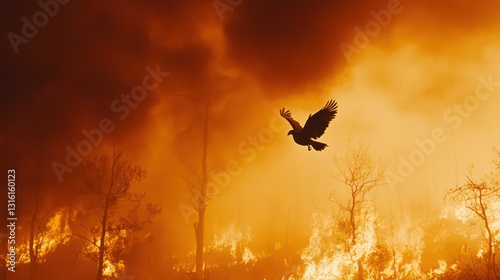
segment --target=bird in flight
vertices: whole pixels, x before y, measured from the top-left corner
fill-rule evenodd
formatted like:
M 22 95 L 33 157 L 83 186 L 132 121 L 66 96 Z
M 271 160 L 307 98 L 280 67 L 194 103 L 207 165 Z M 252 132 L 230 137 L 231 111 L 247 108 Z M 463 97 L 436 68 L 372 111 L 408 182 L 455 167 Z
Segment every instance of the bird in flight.
M 293 129 L 289 131 L 287 135 L 292 135 L 295 142 L 300 145 L 307 146 L 309 151 L 311 150 L 311 145 L 316 151 L 320 151 L 329 145 L 312 140 L 320 137 L 323 135 L 331 120 L 335 118 L 338 106 L 335 100 L 329 100 L 324 107 L 313 115 L 310 114 L 303 128 L 298 122 L 292 118 L 290 111 L 283 108 L 280 111 L 280 115 L 290 123 Z

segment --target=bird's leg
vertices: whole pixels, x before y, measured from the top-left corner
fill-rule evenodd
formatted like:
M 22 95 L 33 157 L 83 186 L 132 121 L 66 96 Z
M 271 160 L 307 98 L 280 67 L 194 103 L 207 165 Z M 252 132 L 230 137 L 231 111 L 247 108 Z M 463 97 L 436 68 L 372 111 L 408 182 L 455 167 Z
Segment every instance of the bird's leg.
M 309 145 L 307 145 L 308 149 L 308 151 L 311 151 L 311 146 Z

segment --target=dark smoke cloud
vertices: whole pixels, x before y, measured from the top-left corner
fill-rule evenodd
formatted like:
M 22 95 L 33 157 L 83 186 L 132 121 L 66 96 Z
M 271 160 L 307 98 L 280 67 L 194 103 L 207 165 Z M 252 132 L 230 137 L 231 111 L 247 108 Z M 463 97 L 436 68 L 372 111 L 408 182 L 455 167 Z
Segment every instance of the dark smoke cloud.
M 147 128 L 149 111 L 162 98 L 159 89 L 174 90 L 181 87 L 195 93 L 200 92 L 187 86 L 192 84 L 201 86 L 209 84 L 206 78 L 208 72 L 207 61 L 211 55 L 209 49 L 198 39 L 196 30 L 199 23 L 188 17 L 182 18 L 190 12 L 201 12 L 203 6 L 192 1 L 151 1 L 140 4 L 116 1 L 99 4 L 71 0 L 67 5 L 60 5 L 58 13 L 27 43 L 19 45 L 19 54 L 15 53 L 6 35 L 11 32 L 21 35 L 22 22 L 21 18 L 25 16 L 31 20 L 33 14 L 41 9 L 36 2 L 14 4 L 10 2 L 3 5 L 2 14 L 6 14 L 1 30 L 5 36 L 1 43 L 2 59 L 2 80 L 3 90 L 1 100 L 2 107 L 0 111 L 2 134 L 0 139 L 3 171 L 10 166 L 18 169 L 20 199 L 25 198 L 37 187 L 42 197 L 61 196 L 66 195 L 67 182 L 59 183 L 51 167 L 53 161 L 64 162 L 66 154 L 65 146 L 75 147 L 84 137 L 80 131 L 97 128 L 102 118 L 111 118 L 116 126 L 115 132 L 105 136 L 105 143 L 122 145 L 130 135 L 139 135 Z M 159 65 L 161 71 L 175 73 L 176 84 L 167 80 L 157 90 L 150 92 L 147 98 L 121 122 L 109 105 L 122 94 L 129 94 L 133 86 L 140 85 L 146 72 L 145 67 Z M 186 34 L 178 37 L 175 43 L 170 44 L 170 34 Z M 163 34 L 156 38 L 153 32 Z M 165 30 L 157 31 L 158 26 Z
M 358 26 L 363 27 L 371 18 L 370 11 L 382 9 L 386 7 L 387 1 L 308 1 L 272 2 L 259 0 L 244 2 L 238 9 L 225 26 L 225 32 L 228 43 L 228 53 L 234 61 L 254 75 L 265 85 L 273 88 L 269 95 L 275 95 L 277 89 L 284 95 L 291 91 L 296 93 L 302 90 L 313 88 L 346 65 L 346 60 L 338 45 L 342 42 L 351 43 L 354 34 L 353 27 Z

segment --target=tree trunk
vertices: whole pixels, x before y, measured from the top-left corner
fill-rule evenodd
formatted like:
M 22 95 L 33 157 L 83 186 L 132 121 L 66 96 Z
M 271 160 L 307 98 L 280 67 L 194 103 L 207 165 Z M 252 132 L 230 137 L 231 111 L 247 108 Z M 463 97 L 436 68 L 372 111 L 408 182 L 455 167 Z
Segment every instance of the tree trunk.
M 198 208 L 199 219 L 196 228 L 196 270 L 197 279 L 204 279 L 203 273 L 204 233 L 205 209 L 207 201 L 207 188 L 208 180 L 207 171 L 208 131 L 208 104 L 204 104 L 204 118 L 203 141 L 202 164 L 202 183 L 201 190 L 202 190 Z
M 199 211 L 199 220 L 196 226 L 195 225 L 196 237 L 196 271 L 197 279 L 203 279 L 203 258 L 204 236 L 204 226 L 199 226 L 204 224 L 205 216 L 205 211 L 204 209 Z
M 484 201 L 483 200 L 483 194 L 481 190 L 479 192 L 479 204 L 481 212 L 481 213 L 480 217 L 483 219 L 486 231 L 487 231 L 488 244 L 487 255 L 487 279 L 491 279 L 491 275 L 493 272 L 493 277 L 492 279 L 497 279 L 495 263 L 493 249 L 493 234 L 490 227 L 488 217 L 486 212 L 487 206 L 486 206 Z
M 97 268 L 97 280 L 102 280 L 103 276 L 103 267 L 105 251 L 106 247 L 105 246 L 105 242 L 107 226 L 107 224 L 108 202 L 106 202 L 104 210 L 103 218 L 101 224 L 101 235 L 99 247 L 98 270 Z
M 493 249 L 494 251 L 493 244 L 493 233 L 492 233 L 487 219 L 484 220 L 488 238 L 487 261 L 487 275 L 488 279 L 497 279 L 495 263 L 494 254 Z M 493 278 L 490 278 L 491 274 L 493 274 Z
M 356 232 L 357 228 L 356 219 L 356 207 L 357 205 L 356 200 L 356 196 L 353 192 L 352 197 L 352 206 L 350 210 L 349 208 L 350 215 L 350 219 L 352 234 L 352 246 L 355 246 L 357 242 L 357 236 Z M 362 256 L 357 260 L 358 270 L 358 278 L 359 280 L 363 280 L 364 279 L 362 261 L 363 256 Z
M 116 156 L 115 149 L 113 146 L 113 151 L 111 169 L 111 175 L 108 192 L 105 199 L 104 205 L 104 209 L 103 217 L 101 223 L 101 237 L 99 247 L 98 269 L 97 272 L 97 280 L 102 280 L 103 276 L 103 269 L 104 259 L 106 247 L 105 245 L 107 228 L 108 213 L 109 209 L 112 205 L 110 198 L 113 192 L 114 180 L 115 176 Z
M 356 223 L 354 214 L 355 208 L 354 206 L 352 209 L 351 215 L 352 231 L 353 236 L 352 239 L 352 246 L 354 246 L 357 244 Z M 363 280 L 364 278 L 363 268 L 362 264 L 362 260 L 363 256 L 359 256 L 361 257 L 357 260 L 358 270 L 358 278 L 359 280 Z

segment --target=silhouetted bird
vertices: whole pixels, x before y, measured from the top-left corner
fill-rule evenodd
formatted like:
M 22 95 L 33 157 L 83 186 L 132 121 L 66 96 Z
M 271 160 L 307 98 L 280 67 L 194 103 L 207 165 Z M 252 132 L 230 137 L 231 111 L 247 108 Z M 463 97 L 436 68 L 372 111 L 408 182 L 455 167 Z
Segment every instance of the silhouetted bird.
M 331 120 L 335 118 L 337 111 L 337 104 L 335 100 L 329 100 L 324 107 L 313 115 L 310 115 L 302 129 L 301 125 L 293 119 L 289 110 L 285 111 L 285 108 L 280 110 L 280 115 L 290 123 L 293 129 L 289 131 L 287 135 L 292 135 L 294 140 L 297 144 L 307 146 L 309 151 L 311 150 L 311 145 L 316 151 L 320 151 L 329 145 L 311 140 L 316 139 L 323 135 Z

